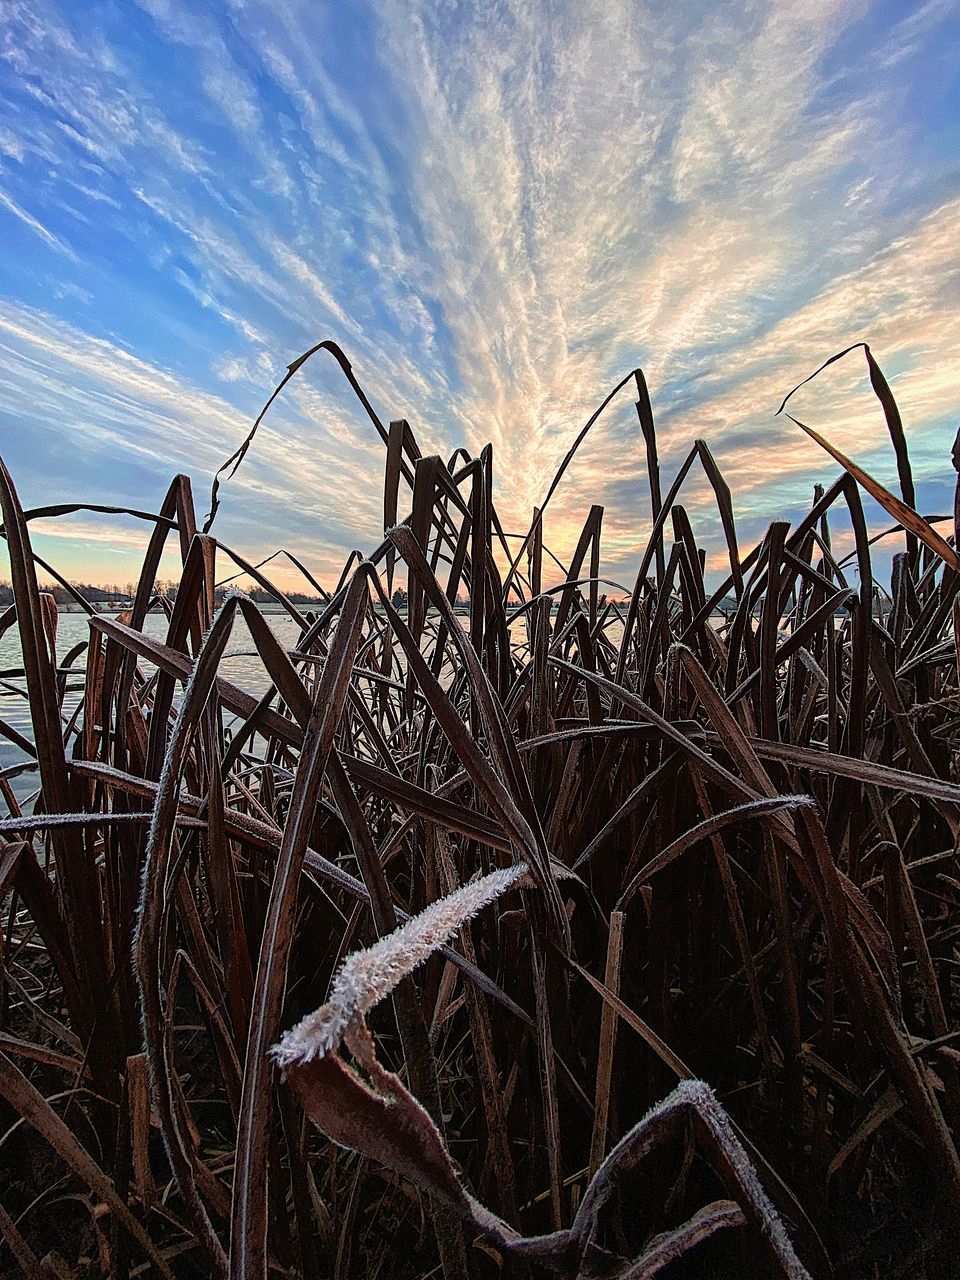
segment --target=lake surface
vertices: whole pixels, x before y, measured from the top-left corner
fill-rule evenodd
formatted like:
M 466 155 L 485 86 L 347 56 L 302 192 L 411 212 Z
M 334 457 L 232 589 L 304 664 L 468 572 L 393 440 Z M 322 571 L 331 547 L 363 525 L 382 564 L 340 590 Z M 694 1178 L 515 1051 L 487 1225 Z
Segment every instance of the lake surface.
M 4 672 L 0 696 L 0 718 L 28 739 L 33 740 L 32 722 L 23 677 L 9 674 L 22 666 L 19 632 L 15 623 L 0 639 L 0 671 Z M 262 694 L 270 683 L 245 624 L 238 615 L 220 670 L 222 676 L 256 696 Z M 58 663 L 77 645 L 87 641 L 89 634 L 89 619 L 84 613 L 61 613 L 58 621 L 57 644 Z M 288 614 L 263 614 L 282 645 L 289 650 L 295 647 L 302 631 Z M 82 654 L 74 664 L 77 676 L 68 678 L 68 692 L 64 700 L 64 714 L 68 717 L 75 709 L 81 697 L 86 658 Z M 0 737 L 0 770 L 23 763 L 30 757 L 4 737 Z M 37 773 L 29 772 L 11 780 L 14 791 L 21 803 L 28 799 L 37 785 Z M 167 618 L 152 612 L 147 618 L 144 628 L 145 633 L 159 640 L 165 640 L 168 628 Z M 151 665 L 140 660 L 141 670 L 152 671 Z
M 0 639 L 0 718 L 29 740 L 33 740 L 32 722 L 23 677 L 11 674 L 22 666 L 18 627 L 14 624 Z M 222 676 L 258 698 L 271 684 L 240 614 L 235 619 L 232 635 L 220 667 Z M 89 639 L 89 620 L 85 613 L 61 612 L 58 619 L 57 648 L 58 663 L 75 647 Z M 302 633 L 300 628 L 287 613 L 263 611 L 263 615 L 283 647 L 289 651 L 295 647 Z M 75 676 L 68 678 L 68 689 L 63 706 L 64 716 L 69 718 L 81 698 L 86 660 L 84 653 L 74 662 Z M 23 763 L 30 758 L 17 746 L 0 735 L 0 771 Z M 21 805 L 28 801 L 37 784 L 37 773 L 33 771 L 11 778 L 11 784 Z M 144 625 L 145 634 L 160 640 L 166 640 L 168 625 L 166 617 L 158 613 L 150 613 Z M 622 631 L 618 621 L 608 627 L 608 636 L 616 643 Z M 525 639 L 525 623 L 520 621 L 515 626 L 517 640 Z M 140 668 L 149 673 L 154 668 L 141 659 Z M 711 619 L 715 625 L 722 620 L 719 616 Z

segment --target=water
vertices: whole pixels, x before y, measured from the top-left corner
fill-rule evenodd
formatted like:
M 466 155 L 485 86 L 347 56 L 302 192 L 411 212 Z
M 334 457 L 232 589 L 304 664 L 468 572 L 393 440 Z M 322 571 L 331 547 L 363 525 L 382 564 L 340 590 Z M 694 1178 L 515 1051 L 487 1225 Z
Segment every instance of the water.
M 240 614 L 235 620 L 230 641 L 220 667 L 220 675 L 258 698 L 271 683 Z M 0 687 L 0 718 L 32 742 L 33 734 L 29 705 L 22 691 L 26 688 L 23 676 L 5 676 Z M 86 613 L 62 613 L 58 616 L 57 657 L 60 663 L 76 645 L 88 641 L 89 623 Z M 283 647 L 289 651 L 295 647 L 302 633 L 300 628 L 287 613 L 264 612 L 264 616 Z M 0 637 L 0 671 L 8 673 L 22 666 L 18 629 L 15 624 Z M 65 723 L 81 699 L 86 657 L 82 653 L 72 666 L 76 674 L 68 678 L 68 691 L 62 704 Z M 21 749 L 0 735 L 0 771 L 23 764 L 31 758 Z M 21 805 L 28 802 L 38 782 L 36 770 L 13 777 L 10 783 Z M 145 634 L 162 641 L 166 639 L 168 624 L 166 617 L 158 613 L 150 613 L 144 625 Z M 607 629 L 608 637 L 616 644 L 622 634 L 622 625 L 615 621 Z M 515 624 L 515 640 L 526 640 L 525 621 Z M 138 665 L 148 674 L 154 669 L 141 658 Z M 450 675 L 445 671 L 441 682 L 447 684 Z
M 241 615 L 237 613 L 228 647 L 219 667 L 219 675 L 256 697 L 262 696 L 271 682 L 254 647 L 254 643 Z M 27 739 L 33 741 L 32 721 L 23 677 L 7 674 L 0 685 L 0 718 Z M 60 612 L 57 633 L 57 660 L 60 665 L 75 646 L 88 640 L 90 626 L 87 614 Z M 281 644 L 288 652 L 294 649 L 302 634 L 301 629 L 287 613 L 263 611 L 263 615 Z M 86 657 L 85 652 L 75 660 L 71 668 L 76 674 L 68 677 L 67 692 L 62 705 L 63 720 L 65 725 L 82 697 Z M 0 637 L 0 672 L 9 673 L 23 666 L 18 629 L 15 624 Z M 27 806 L 38 783 L 37 771 L 32 770 L 9 779 L 21 806 Z M 17 766 L 31 760 L 23 750 L 0 735 L 0 771 Z M 151 637 L 165 642 L 169 623 L 163 614 L 150 613 L 145 621 L 144 632 Z M 154 669 L 150 663 L 138 658 L 139 668 L 148 676 Z M 395 648 L 394 659 L 403 665 L 401 652 Z M 449 683 L 449 670 L 441 675 L 441 683 Z
M 238 616 L 219 672 L 222 676 L 255 696 L 262 695 L 270 682 L 242 619 Z M 26 690 L 23 676 L 5 675 L 0 692 L 0 718 L 32 742 L 33 732 L 28 701 L 21 691 Z M 57 658 L 60 663 L 76 645 L 88 641 L 89 621 L 84 613 L 60 613 L 57 634 Z M 0 639 L 0 672 L 9 673 L 23 666 L 18 629 L 14 624 Z M 295 646 L 301 634 L 300 627 L 286 614 L 264 614 L 283 647 L 289 650 Z M 67 720 L 81 699 L 86 659 L 83 653 L 72 665 L 76 675 L 68 677 L 68 691 L 63 704 L 63 714 Z M 0 736 L 0 770 L 19 765 L 31 759 L 24 750 Z M 27 801 L 38 782 L 36 770 L 11 778 L 11 784 L 20 803 Z M 162 641 L 166 639 L 168 622 L 162 614 L 150 613 L 144 627 L 145 634 Z M 140 660 L 141 669 L 149 673 L 153 667 Z

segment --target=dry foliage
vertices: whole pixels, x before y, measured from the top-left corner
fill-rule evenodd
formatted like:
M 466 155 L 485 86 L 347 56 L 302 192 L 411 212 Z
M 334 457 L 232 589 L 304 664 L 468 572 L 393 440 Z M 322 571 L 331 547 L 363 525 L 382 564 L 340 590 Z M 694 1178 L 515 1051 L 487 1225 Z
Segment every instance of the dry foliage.
M 24 760 L 0 775 L 2 940 L 0 1264 L 32 1276 L 323 1276 L 651 1275 L 948 1276 L 960 1207 L 957 904 L 958 561 L 954 545 L 919 515 L 900 414 L 871 352 L 864 350 L 897 460 L 900 498 L 823 440 L 843 472 L 794 527 L 775 521 L 756 548 L 740 552 L 729 491 L 706 444 L 698 440 L 663 497 L 651 403 L 639 370 L 617 387 L 584 427 L 522 540 L 504 534 L 492 497 L 492 453 L 424 458 L 406 421 L 382 425 L 340 351 L 327 342 L 292 364 L 280 388 L 319 350 L 335 357 L 385 446 L 384 541 L 368 559 L 352 557 L 321 611 L 305 612 L 211 533 L 220 487 L 201 533 L 186 477 L 177 477 L 155 516 L 152 535 L 132 610 L 121 620 L 91 614 L 88 642 L 61 654 L 53 602 L 39 588 L 28 522 L 77 506 L 22 510 L 9 474 L 0 467 L 0 500 L 16 601 L 0 623 L 19 630 L 23 665 L 3 678 L 30 699 L 33 740 L 0 723 Z M 631 595 L 608 600 L 600 576 L 603 508 L 592 507 L 569 565 L 544 546 L 543 512 L 583 438 L 631 378 L 647 460 L 652 527 Z M 711 592 L 680 490 L 697 463 L 713 488 L 730 558 L 727 581 Z M 889 511 L 903 542 L 888 595 L 874 581 L 860 486 Z M 240 571 L 273 594 L 300 631 L 288 653 L 250 600 L 231 593 L 215 611 L 216 575 Z M 258 700 L 222 677 L 221 660 L 240 613 L 271 683 Z M 184 563 L 175 605 L 154 593 L 160 553 L 176 536 Z M 839 503 L 853 525 L 858 586 L 833 551 L 829 521 Z M 36 774 L 37 799 L 24 814 L 9 783 L 16 772 Z M 143 629 L 150 610 L 166 615 L 164 642 Z M 402 613 L 391 602 L 398 580 L 409 590 Z M 237 470 L 258 425 L 227 465 Z

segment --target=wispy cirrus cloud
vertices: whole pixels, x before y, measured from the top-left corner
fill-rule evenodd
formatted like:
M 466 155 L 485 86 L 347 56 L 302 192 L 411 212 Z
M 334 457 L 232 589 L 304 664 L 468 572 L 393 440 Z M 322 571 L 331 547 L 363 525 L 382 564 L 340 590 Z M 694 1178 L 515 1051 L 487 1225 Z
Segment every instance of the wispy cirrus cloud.
M 717 8 L 610 0 L 600 6 L 510 0 L 456 7 L 382 0 L 374 7 L 255 0 L 190 9 L 167 0 L 140 0 L 121 21 L 107 4 L 86 10 L 84 19 L 62 2 L 0 2 L 0 224 L 10 231 L 18 250 L 0 265 L 0 432 L 26 489 L 93 480 L 93 464 L 70 470 L 77 441 L 93 460 L 101 492 L 155 494 L 170 468 L 192 471 L 201 492 L 290 359 L 320 337 L 336 337 L 384 418 L 409 416 L 425 447 L 447 453 L 494 442 L 498 495 L 510 527 L 520 527 L 540 500 L 571 438 L 609 387 L 641 364 L 654 398 L 668 468 L 703 434 L 728 471 L 741 518 L 750 530 L 765 516 L 801 508 L 815 479 L 834 470 L 791 424 L 771 419 L 781 395 L 836 349 L 868 338 L 902 402 L 921 480 L 936 473 L 951 442 L 944 438 L 957 361 L 959 187 L 946 100 L 950 60 L 958 47 L 951 6 L 932 0 L 905 16 L 866 0 L 744 0 Z M 223 530 L 248 543 L 251 528 L 294 543 L 330 570 L 346 549 L 378 538 L 379 494 L 375 475 L 380 445 L 333 369 L 318 362 L 277 406 L 248 462 L 225 492 Z M 597 428 L 559 492 L 547 535 L 563 551 L 592 501 L 606 502 L 610 571 L 629 577 L 644 537 L 644 472 L 633 409 L 626 392 Z M 858 364 L 839 365 L 796 402 L 892 479 L 881 426 Z M 710 544 L 712 527 L 707 490 L 693 482 L 687 503 L 702 536 Z M 14 433 L 45 443 L 42 462 Z
M 0 206 L 26 226 L 48 245 L 57 251 L 71 257 L 75 256 L 59 237 L 55 235 L 36 218 L 20 205 L 0 187 Z

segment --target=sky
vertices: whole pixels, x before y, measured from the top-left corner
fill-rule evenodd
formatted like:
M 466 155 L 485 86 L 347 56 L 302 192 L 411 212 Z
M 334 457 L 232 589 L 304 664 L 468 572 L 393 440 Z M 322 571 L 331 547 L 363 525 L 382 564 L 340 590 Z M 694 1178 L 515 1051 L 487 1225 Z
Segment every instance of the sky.
M 339 342 L 382 420 L 407 417 L 425 454 L 494 446 L 496 499 L 508 530 L 523 530 L 578 428 L 621 377 L 641 366 L 653 397 L 666 482 L 697 437 L 706 439 L 729 480 L 743 545 L 757 541 L 770 519 L 797 519 L 837 466 L 776 409 L 785 393 L 841 347 L 868 340 L 900 403 L 918 481 L 918 505 L 929 514 L 951 512 L 960 351 L 960 16 L 955 0 L 729 0 L 713 5 L 687 0 L 506 0 L 496 3 L 412 0 L 224 0 L 0 0 L 0 451 L 25 506 L 90 501 L 156 510 L 175 472 L 189 473 L 203 514 L 213 472 L 235 448 L 290 361 L 322 338 Z M 382 537 L 382 445 L 331 361 L 320 355 L 276 402 L 239 474 L 224 486 L 214 533 L 250 559 L 286 547 L 329 583 L 352 548 L 370 551 Z M 631 582 L 650 526 L 642 442 L 629 386 L 607 409 L 558 492 L 545 527 L 547 543 L 567 555 L 592 502 L 605 505 L 605 571 Z M 896 465 L 861 354 L 852 354 L 794 397 L 795 412 L 893 487 Z M 71 579 L 123 583 L 135 578 L 147 526 L 125 517 L 80 514 L 31 524 L 36 549 Z M 684 500 L 712 568 L 720 565 L 720 525 L 706 485 L 695 475 Z

